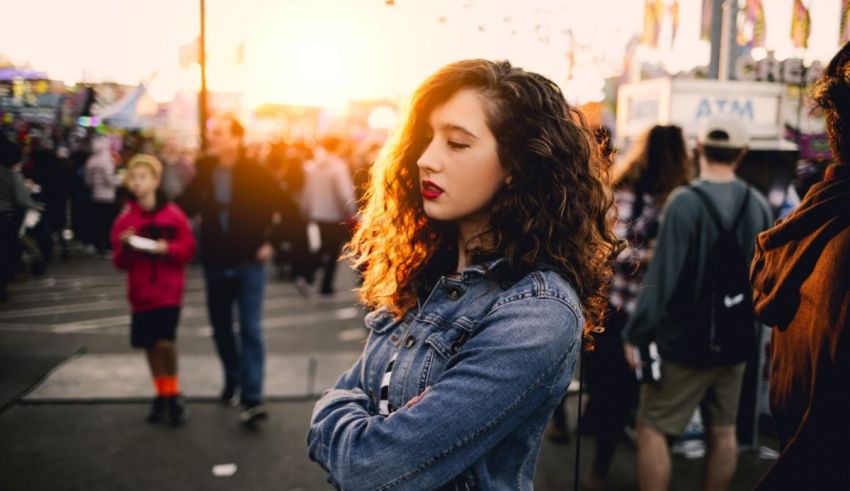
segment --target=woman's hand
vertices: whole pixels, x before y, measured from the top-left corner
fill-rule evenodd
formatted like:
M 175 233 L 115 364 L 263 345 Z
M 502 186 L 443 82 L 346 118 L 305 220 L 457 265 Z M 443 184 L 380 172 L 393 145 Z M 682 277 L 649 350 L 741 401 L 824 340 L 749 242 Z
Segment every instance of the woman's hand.
M 405 408 L 409 409 L 411 408 L 423 400 L 425 396 L 430 390 L 432 386 L 427 386 L 422 393 L 413 398 L 405 404 Z

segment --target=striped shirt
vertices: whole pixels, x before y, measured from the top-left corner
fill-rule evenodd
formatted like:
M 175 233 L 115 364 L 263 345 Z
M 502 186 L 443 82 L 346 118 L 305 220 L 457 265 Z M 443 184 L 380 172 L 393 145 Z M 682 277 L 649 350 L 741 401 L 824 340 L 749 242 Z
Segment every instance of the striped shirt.
M 392 357 L 382 378 L 381 383 L 380 390 L 379 413 L 383 416 L 388 416 L 395 411 L 396 408 L 390 406 L 388 401 L 389 387 L 393 369 L 395 362 L 398 356 L 398 351 Z

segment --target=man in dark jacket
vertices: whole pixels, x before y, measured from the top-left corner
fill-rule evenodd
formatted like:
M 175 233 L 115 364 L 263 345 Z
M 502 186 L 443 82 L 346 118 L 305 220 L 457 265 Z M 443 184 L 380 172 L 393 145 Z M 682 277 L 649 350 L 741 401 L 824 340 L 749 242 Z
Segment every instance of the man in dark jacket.
M 850 389 L 850 240 L 850 135 L 847 131 L 850 120 L 850 80 L 850 46 L 849 42 L 836 55 L 813 90 L 814 99 L 825 112 L 830 146 L 837 163 L 827 169 L 824 180 L 810 188 L 799 208 L 774 227 L 759 236 L 751 273 L 756 313 L 764 324 L 773 327 L 770 384 L 770 406 L 779 439 L 781 453 L 776 463 L 757 486 L 757 490 L 842 489 L 850 488 Z
M 200 215 L 200 253 L 205 275 L 208 313 L 218 354 L 223 365 L 225 383 L 220 397 L 223 403 L 235 406 L 238 392 L 242 408 L 240 419 L 247 424 L 268 416 L 263 406 L 264 346 L 261 329 L 262 302 L 266 278 L 265 264 L 273 255 L 270 233 L 274 214 L 282 211 L 287 199 L 270 173 L 256 163 L 245 159 L 242 144 L 244 129 L 236 119 L 231 117 L 219 117 L 211 120 L 209 127 L 209 156 L 198 161 L 196 175 L 178 202 L 189 217 Z M 236 342 L 233 327 L 233 303 L 238 303 L 240 344 Z

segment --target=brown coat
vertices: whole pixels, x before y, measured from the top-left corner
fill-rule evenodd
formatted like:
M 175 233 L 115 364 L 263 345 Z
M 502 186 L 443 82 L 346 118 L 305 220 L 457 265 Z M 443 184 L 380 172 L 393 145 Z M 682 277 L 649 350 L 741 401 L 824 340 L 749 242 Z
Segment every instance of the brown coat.
M 780 442 L 780 458 L 755 489 L 850 489 L 850 316 L 850 166 L 839 165 L 828 168 L 824 181 L 812 188 L 796 211 L 774 227 L 759 236 L 751 273 L 756 313 L 762 322 L 773 328 L 770 385 L 770 405 Z

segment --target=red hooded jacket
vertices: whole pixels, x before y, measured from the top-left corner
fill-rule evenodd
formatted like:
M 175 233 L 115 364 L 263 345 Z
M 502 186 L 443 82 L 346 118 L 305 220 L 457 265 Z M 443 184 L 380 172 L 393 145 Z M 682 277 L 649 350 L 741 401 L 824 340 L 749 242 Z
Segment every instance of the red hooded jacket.
M 781 447 L 779 460 L 757 486 L 757 490 L 809 489 L 814 490 L 848 489 L 850 480 L 850 165 L 836 165 L 827 169 L 824 181 L 812 187 L 798 209 L 777 225 L 759 236 L 751 274 L 756 312 L 760 320 L 773 328 L 770 382 L 770 405 Z
M 177 205 L 170 203 L 151 211 L 144 211 L 135 201 L 130 201 L 114 222 L 111 233 L 111 241 L 113 248 L 113 262 L 116 268 L 128 271 L 127 293 L 134 313 L 144 312 L 167 307 L 176 307 L 181 306 L 185 283 L 185 266 L 195 253 L 195 240 L 189 226 L 188 219 Z M 156 255 L 137 250 L 121 242 L 120 235 L 130 227 L 134 228 L 136 235 L 154 240 L 163 239 L 168 243 L 167 253 L 163 255 Z

